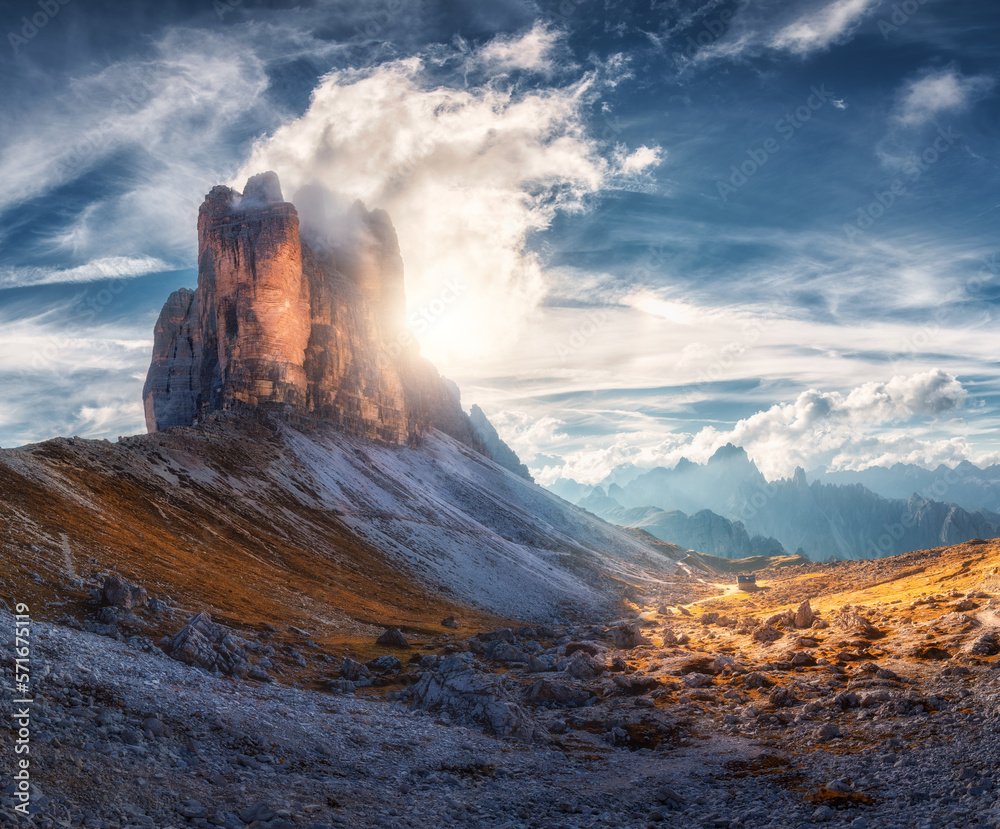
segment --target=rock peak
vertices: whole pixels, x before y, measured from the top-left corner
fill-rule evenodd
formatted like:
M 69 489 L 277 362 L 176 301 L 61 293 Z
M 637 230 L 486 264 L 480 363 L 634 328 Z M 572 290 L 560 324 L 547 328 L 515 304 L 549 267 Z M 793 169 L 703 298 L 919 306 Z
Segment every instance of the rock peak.
M 413 443 L 429 430 L 438 429 L 523 475 L 515 455 L 497 436 L 480 411 L 478 430 L 461 407 L 457 386 L 442 378 L 406 334 L 403 266 L 396 234 L 388 214 L 357 202 L 337 219 L 326 218 L 322 192 L 312 188 L 300 192 L 311 221 L 318 239 L 336 241 L 327 248 L 315 249 L 301 235 L 298 211 L 284 200 L 276 173 L 266 172 L 250 177 L 242 194 L 222 184 L 211 189 L 198 213 L 199 267 L 197 291 L 182 289 L 170 295 L 155 327 L 153 357 L 143 393 L 148 431 L 197 424 L 224 410 L 262 409 L 299 422 L 326 422 L 349 434 L 389 443 Z
M 249 177 L 243 191 L 241 204 L 244 208 L 260 206 L 267 206 L 284 202 L 279 179 L 276 173 L 269 171 Z

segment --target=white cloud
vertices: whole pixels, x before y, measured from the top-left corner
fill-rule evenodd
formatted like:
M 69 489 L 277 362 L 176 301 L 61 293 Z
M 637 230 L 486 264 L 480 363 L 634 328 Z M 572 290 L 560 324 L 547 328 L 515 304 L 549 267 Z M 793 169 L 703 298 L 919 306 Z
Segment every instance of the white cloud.
M 140 399 L 133 400 L 121 400 L 105 405 L 83 405 L 79 410 L 73 434 L 85 438 L 104 438 L 118 430 L 122 436 L 136 433 L 135 424 L 144 421 L 144 410 Z
M 941 69 L 931 70 L 906 83 L 898 93 L 895 117 L 898 122 L 907 127 L 921 126 L 933 120 L 942 114 L 959 112 L 968 108 L 977 100 L 992 89 L 995 83 L 993 78 L 985 75 L 965 76 L 953 66 Z
M 16 268 L 0 268 L 0 289 L 62 283 L 81 283 L 113 279 L 131 278 L 159 272 L 166 272 L 174 269 L 162 260 L 150 256 L 127 257 L 118 256 L 96 259 L 84 265 L 65 269 L 52 269 L 32 267 Z
M 558 477 L 569 477 L 585 483 L 598 483 L 618 465 L 629 464 L 642 468 L 674 465 L 682 458 L 702 463 L 727 442 L 744 447 L 769 480 L 790 475 L 798 465 L 806 468 L 855 469 L 870 465 L 900 462 L 935 464 L 973 457 L 973 448 L 964 437 L 935 438 L 934 425 L 939 418 L 956 415 L 966 402 L 968 393 L 956 377 L 939 369 L 860 385 L 846 392 L 810 390 L 800 393 L 793 402 L 777 404 L 741 420 L 728 429 L 708 426 L 695 433 L 666 433 L 645 429 L 619 433 L 604 445 L 574 446 L 563 421 L 550 419 L 543 424 L 522 413 L 502 412 L 496 420 L 498 431 L 509 444 L 524 451 L 527 459 L 559 453 L 560 461 L 545 461 L 531 471 L 541 483 L 550 483 Z
M 586 125 L 587 110 L 601 84 L 593 71 L 566 85 L 522 90 L 493 80 L 481 86 L 452 86 L 430 78 L 421 59 L 413 57 L 363 69 L 334 71 L 315 89 L 309 111 L 257 144 L 234 183 L 241 184 L 249 174 L 270 169 L 278 173 L 287 199 L 302 185 L 319 182 L 331 190 L 387 210 L 397 229 L 405 267 L 408 302 L 411 313 L 434 300 L 450 280 L 460 279 L 469 288 L 419 337 L 424 351 L 447 375 L 454 366 L 494 354 L 516 340 L 523 321 L 531 317 L 546 292 L 548 279 L 537 256 L 527 249 L 530 234 L 548 227 L 558 211 L 581 211 L 590 197 L 624 175 L 620 165 L 608 161 Z M 646 148 L 637 154 L 621 150 L 632 176 L 645 175 L 660 151 Z M 487 44 L 481 52 L 494 61 L 509 50 L 510 42 Z M 538 26 L 525 36 L 533 43 L 552 34 Z
M 559 40 L 557 31 L 538 21 L 531 30 L 519 36 L 499 36 L 482 47 L 470 58 L 470 63 L 491 74 L 507 72 L 520 69 L 545 74 L 551 73 L 554 68 L 553 55 Z
M 650 148 L 642 145 L 629 154 L 626 148 L 617 148 L 616 153 L 616 159 L 619 163 L 621 171 L 625 174 L 634 174 L 646 172 L 650 168 L 659 165 L 663 159 L 663 151 L 657 147 Z
M 114 311 L 117 298 L 102 304 L 100 294 L 89 296 L 83 289 L 77 298 L 48 308 L 32 317 L 4 321 L 0 329 L 0 382 L 4 390 L 3 410 L 0 415 L 4 446 L 16 445 L 64 434 L 95 438 L 111 438 L 145 431 L 140 395 L 151 352 L 152 319 L 120 320 Z M 49 401 L 41 407 L 38 401 Z
M 86 177 L 106 163 L 127 163 L 132 184 L 121 191 L 98 195 L 66 225 L 38 243 L 42 252 L 82 261 L 121 257 L 191 258 L 194 252 L 193 222 L 205 191 L 232 171 L 232 122 L 257 120 L 270 126 L 275 115 L 265 96 L 268 85 L 264 62 L 246 37 L 219 37 L 199 30 L 169 30 L 144 55 L 76 75 L 58 93 L 36 99 L 32 106 L 0 125 L 0 141 L 6 150 L 0 158 L 0 210 L 10 208 Z M 98 184 L 116 180 L 114 174 L 92 178 Z
M 769 44 L 772 48 L 802 54 L 824 49 L 851 36 L 860 23 L 878 4 L 881 0 L 834 0 L 821 7 L 803 15 L 774 33 Z
M 735 14 L 729 27 L 712 43 L 698 49 L 691 58 L 697 62 L 715 59 L 733 59 L 770 51 L 782 52 L 798 56 L 804 56 L 848 41 L 867 17 L 877 8 L 882 0 L 799 0 L 795 3 L 763 1 L 743 4 Z

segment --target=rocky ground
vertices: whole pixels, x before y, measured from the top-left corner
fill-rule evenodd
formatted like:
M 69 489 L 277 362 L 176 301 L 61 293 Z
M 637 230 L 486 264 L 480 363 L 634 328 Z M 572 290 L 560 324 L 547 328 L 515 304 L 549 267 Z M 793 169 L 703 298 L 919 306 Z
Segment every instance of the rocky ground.
M 35 827 L 142 827 L 516 827 L 995 827 L 1000 826 L 1000 545 L 989 542 L 877 561 L 797 567 L 762 573 L 753 595 L 706 578 L 694 603 L 680 604 L 677 592 L 646 597 L 620 619 L 474 632 L 449 619 L 447 636 L 391 637 L 367 653 L 323 652 L 303 630 L 232 630 L 203 615 L 193 617 L 115 578 L 96 585 L 90 601 L 57 622 L 33 621 L 31 759 Z M 4 659 L 0 711 L 6 724 L 15 710 L 11 659 Z M 22 825 L 8 786 L 0 826 Z M 0 611 L 0 644 L 12 652 L 13 616 Z M 174 632 L 155 641 L 142 630 L 172 628 Z M 297 649 L 284 642 L 285 633 L 303 640 Z M 13 763 L 13 728 L 5 753 Z

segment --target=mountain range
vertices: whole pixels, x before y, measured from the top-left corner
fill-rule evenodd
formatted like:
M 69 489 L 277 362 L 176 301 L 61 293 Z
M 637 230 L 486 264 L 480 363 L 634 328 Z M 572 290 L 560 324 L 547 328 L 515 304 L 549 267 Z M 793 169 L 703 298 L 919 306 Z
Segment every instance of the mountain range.
M 913 492 L 905 497 L 885 497 L 859 484 L 808 482 L 805 470 L 797 469 L 792 477 L 768 482 L 743 449 L 730 444 L 719 449 L 703 466 L 683 459 L 674 469 L 654 468 L 618 483 L 593 489 L 576 503 L 617 524 L 645 529 L 658 538 L 730 558 L 784 551 L 801 553 L 816 560 L 870 558 L 1000 536 L 1000 516 L 983 508 L 968 510 L 940 496 L 963 494 L 958 488 L 963 482 L 984 501 L 989 489 L 983 479 L 973 477 L 967 470 L 929 472 L 922 477 L 904 469 L 883 482 L 887 489 L 891 480 L 901 492 L 902 481 L 924 482 L 927 494 L 941 494 L 937 500 Z M 562 481 L 558 490 L 570 493 L 573 482 Z M 870 477 L 878 479 L 878 473 L 869 470 Z
M 980 467 L 965 460 L 953 467 L 939 465 L 934 470 L 911 464 L 895 464 L 890 467 L 873 466 L 862 470 L 829 472 L 820 469 L 813 474 L 816 481 L 833 484 L 858 483 L 886 498 L 906 498 L 915 493 L 924 497 L 957 504 L 968 510 L 984 509 L 993 512 L 1000 512 L 1000 465 Z

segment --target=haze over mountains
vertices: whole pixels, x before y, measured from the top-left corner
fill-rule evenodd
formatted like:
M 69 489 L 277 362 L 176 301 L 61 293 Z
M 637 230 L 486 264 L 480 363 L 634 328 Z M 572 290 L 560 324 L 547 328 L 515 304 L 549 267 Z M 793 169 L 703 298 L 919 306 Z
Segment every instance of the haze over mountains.
M 985 507 L 997 505 L 996 469 L 980 470 L 969 463 L 952 470 L 942 467 L 935 471 L 896 466 L 889 470 L 871 469 L 861 473 L 840 473 L 810 482 L 801 468 L 790 478 L 768 482 L 744 450 L 730 444 L 718 450 L 704 466 L 683 460 L 673 469 L 657 468 L 648 471 L 618 470 L 615 476 L 621 483 L 612 481 L 572 500 L 607 520 L 647 530 L 656 537 L 716 555 L 732 558 L 798 551 L 816 560 L 870 558 L 1000 536 L 1000 517 Z M 561 481 L 554 489 L 571 497 L 581 491 L 577 482 Z M 857 483 L 845 483 L 852 477 L 871 481 L 880 493 Z

